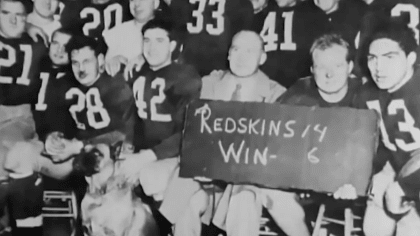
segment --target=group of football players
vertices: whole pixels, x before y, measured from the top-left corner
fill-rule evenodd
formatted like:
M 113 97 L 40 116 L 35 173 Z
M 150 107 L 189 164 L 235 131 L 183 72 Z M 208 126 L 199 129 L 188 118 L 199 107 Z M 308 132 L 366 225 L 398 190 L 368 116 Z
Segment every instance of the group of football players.
M 42 176 L 60 180 L 71 179 L 74 173 L 73 158 L 89 151 L 84 148 L 87 144 L 114 144 L 123 140 L 121 171 L 129 182 L 141 186 L 141 196 L 146 195 L 154 199 L 158 222 L 164 220 L 171 234 L 179 236 L 200 235 L 202 223 L 215 225 L 230 235 L 258 235 L 262 207 L 266 208 L 276 224 L 288 235 L 306 236 L 310 230 L 305 222 L 305 214 L 294 191 L 266 189 L 250 185 L 227 184 L 203 178 L 187 179 L 177 177 L 185 109 L 188 103 L 197 98 L 228 101 L 280 103 L 299 106 L 344 107 L 375 110 L 379 114 L 381 138 L 373 165 L 374 169 L 363 225 L 364 235 L 418 235 L 420 231 L 419 205 L 420 179 L 420 106 L 418 61 L 420 18 L 420 2 L 416 0 L 91 0 L 0 0 L 0 183 L 7 182 L 7 188 L 0 189 L 0 210 L 6 205 L 11 216 L 12 234 L 42 235 Z M 357 199 L 354 186 L 344 185 L 332 195 L 338 199 Z

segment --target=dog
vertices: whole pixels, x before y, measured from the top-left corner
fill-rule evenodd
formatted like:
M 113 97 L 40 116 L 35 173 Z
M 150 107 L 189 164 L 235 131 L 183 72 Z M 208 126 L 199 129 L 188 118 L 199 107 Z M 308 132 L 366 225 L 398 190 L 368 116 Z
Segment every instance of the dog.
M 73 165 L 75 170 L 83 173 L 88 184 L 87 192 L 81 203 L 81 210 L 84 233 L 85 236 L 153 236 L 159 234 L 158 227 L 154 219 L 149 206 L 143 203 L 141 199 L 136 196 L 133 191 L 134 186 L 126 182 L 124 177 L 118 171 L 118 167 L 121 162 L 118 158 L 122 148 L 121 142 L 114 145 L 100 144 L 88 145 L 83 149 L 82 153 L 74 158 Z

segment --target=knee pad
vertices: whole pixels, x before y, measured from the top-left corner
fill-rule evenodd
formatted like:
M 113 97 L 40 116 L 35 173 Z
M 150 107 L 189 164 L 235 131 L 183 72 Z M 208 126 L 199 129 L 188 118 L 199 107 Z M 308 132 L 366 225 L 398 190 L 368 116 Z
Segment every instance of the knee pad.
M 25 219 L 31 217 L 36 217 L 42 215 L 43 199 L 43 184 L 41 180 L 37 174 L 33 174 L 27 177 L 19 178 L 12 178 L 9 184 L 8 189 L 8 205 L 13 219 Z

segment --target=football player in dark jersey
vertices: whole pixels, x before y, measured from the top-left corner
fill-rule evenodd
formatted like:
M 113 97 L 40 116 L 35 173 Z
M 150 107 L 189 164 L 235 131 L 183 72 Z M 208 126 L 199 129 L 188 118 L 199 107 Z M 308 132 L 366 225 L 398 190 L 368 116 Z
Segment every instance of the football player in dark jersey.
M 28 214 L 19 210 L 20 201 L 25 192 L 16 192 L 14 186 L 23 184 L 27 188 L 19 188 L 27 190 L 26 194 L 30 193 L 32 189 L 37 188 L 35 184 L 38 178 L 30 173 L 27 175 L 14 175 L 6 172 L 4 167 L 7 163 L 5 157 L 8 152 L 17 142 L 31 139 L 35 134 L 35 127 L 29 104 L 34 101 L 39 83 L 38 75 L 41 57 L 44 55 L 46 48 L 42 43 L 35 43 L 25 32 L 27 11 L 23 2 L 15 0 L 2 0 L 0 3 L 0 64 L 1 68 L 0 75 L 0 120 L 1 124 L 0 131 L 0 179 L 4 180 L 8 173 L 10 178 L 8 189 L 8 207 L 11 213 L 11 218 L 14 226 L 13 233 L 18 233 L 20 229 L 25 229 L 21 233 L 30 228 L 26 233 L 33 235 L 41 235 L 41 228 L 38 226 L 42 225 L 41 210 L 40 206 L 27 208 Z M 42 190 L 33 195 L 33 199 L 37 199 L 42 198 Z M 29 216 L 29 220 L 25 219 Z
M 411 164 L 410 160 L 418 158 L 420 147 L 420 113 L 418 89 L 420 85 L 420 77 L 419 70 L 414 66 L 417 56 L 415 51 L 417 46 L 415 37 L 412 30 L 405 23 L 390 21 L 372 35 L 368 42 L 367 64 L 373 82 L 368 84 L 366 89 L 361 90 L 361 100 L 366 107 L 377 111 L 381 118 L 380 126 L 382 143 L 388 150 L 388 159 L 382 170 L 373 176 L 372 182 L 371 197 L 368 202 L 364 219 L 364 227 L 365 235 L 395 235 L 400 235 L 415 236 L 420 232 L 420 219 L 419 215 L 410 199 L 419 199 L 419 191 L 412 188 L 418 183 L 418 179 L 406 178 L 401 178 L 401 171 Z
M 184 186 L 184 182 L 193 180 L 177 178 L 178 158 L 180 154 L 181 134 L 184 118 L 184 111 L 187 104 L 193 99 L 199 96 L 201 81 L 199 74 L 192 66 L 173 62 L 171 58 L 171 54 L 177 45 L 172 36 L 172 23 L 165 21 L 154 19 L 144 25 L 142 32 L 144 36 L 143 45 L 143 52 L 146 62 L 140 71 L 134 74 L 133 92 L 137 107 L 137 114 L 141 120 L 134 136 L 139 139 L 136 143 L 141 152 L 122 156 L 127 159 L 121 164 L 121 173 L 125 173 L 129 180 L 139 181 L 146 195 L 153 196 L 156 201 L 163 201 L 159 211 L 173 224 L 177 213 L 173 209 L 178 205 L 167 204 L 163 198 L 163 192 L 172 186 Z M 189 196 L 191 190 L 186 187 L 178 194 L 185 194 Z M 181 197 L 182 201 L 188 201 Z
M 254 16 L 253 30 L 259 33 L 263 37 L 265 44 L 265 50 L 267 54 L 267 61 L 261 68 L 269 77 L 287 88 L 291 86 L 297 79 L 310 75 L 311 58 L 309 52 L 312 42 L 319 36 L 325 32 L 324 24 L 319 23 L 325 18 L 323 12 L 318 10 L 310 1 L 302 2 L 294 0 L 268 0 L 268 6 Z M 312 23 L 317 21 L 317 25 Z
M 59 131 L 68 139 L 73 138 L 76 127 L 69 111 L 70 106 L 66 100 L 63 94 L 76 84 L 71 74 L 69 63 L 68 55 L 64 48 L 72 36 L 72 32 L 65 29 L 58 29 L 53 35 L 48 57 L 44 59 L 40 75 L 41 83 L 36 102 L 32 103 L 32 110 L 35 122 L 36 131 L 39 139 L 34 139 L 27 142 L 20 142 L 13 146 L 7 156 L 6 168 L 13 173 L 24 174 L 34 172 L 39 172 L 45 175 L 58 179 L 66 178 L 72 169 L 70 161 L 59 164 L 53 163 L 51 159 L 45 157 L 40 154 L 44 146 L 44 142 L 48 134 L 54 131 Z
M 326 34 L 316 39 L 310 51 L 312 56 L 313 64 L 311 68 L 313 75 L 309 77 L 305 77 L 300 79 L 281 96 L 279 100 L 283 104 L 307 106 L 334 107 L 354 107 L 355 105 L 356 94 L 362 85 L 362 80 L 350 75 L 353 68 L 353 51 L 348 42 L 339 35 L 333 34 Z M 347 56 L 344 57 L 340 56 L 343 54 Z
M 249 29 L 252 22 L 253 12 L 253 7 L 249 0 L 172 0 L 170 6 L 173 17 L 172 21 L 175 23 L 177 30 L 185 33 L 180 60 L 195 66 L 201 76 L 207 75 L 212 71 L 216 69 L 227 69 L 227 54 L 233 35 L 244 29 Z
M 67 47 L 70 54 L 71 64 L 74 76 L 79 83 L 78 86 L 70 88 L 65 94 L 66 99 L 71 105 L 69 110 L 77 126 L 76 139 L 81 140 L 98 139 L 108 144 L 121 140 L 131 143 L 132 137 L 134 117 L 134 100 L 131 90 L 120 73 L 112 77 L 105 73 L 104 62 L 104 54 L 98 48 L 99 43 L 90 37 L 81 36 L 77 36 L 72 38 Z

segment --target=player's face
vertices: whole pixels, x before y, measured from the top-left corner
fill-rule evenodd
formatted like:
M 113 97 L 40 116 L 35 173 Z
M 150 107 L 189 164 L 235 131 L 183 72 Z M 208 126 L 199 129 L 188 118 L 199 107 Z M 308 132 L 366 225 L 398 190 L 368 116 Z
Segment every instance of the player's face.
M 374 81 L 380 89 L 392 89 L 400 84 L 407 74 L 413 67 L 415 59 L 414 53 L 412 53 L 407 56 L 405 52 L 401 48 L 398 43 L 394 41 L 389 39 L 384 38 L 382 39 L 378 39 L 374 41 L 370 44 L 368 56 L 367 60 L 369 69 L 372 77 Z
M 328 13 L 337 7 L 340 0 L 314 0 L 315 5 L 316 5 L 323 11 Z
M 261 63 L 261 58 L 264 53 L 261 47 L 261 43 L 254 37 L 249 37 L 248 38 L 249 34 L 243 34 L 233 38 L 232 45 L 229 51 L 229 62 L 230 68 L 233 74 L 240 77 L 244 77 L 249 76 L 255 73 L 258 69 Z
M 73 50 L 71 53 L 71 59 L 72 69 L 75 77 L 79 83 L 85 86 L 90 86 L 95 83 L 98 78 L 100 72 L 100 68 L 102 67 L 104 62 L 103 59 L 103 55 L 96 56 L 93 50 L 89 47 L 85 47 L 78 50 Z
M 353 64 L 346 60 L 347 50 L 346 48 L 336 45 L 331 47 L 324 50 L 315 49 L 313 53 L 313 63 L 312 70 L 318 89 L 327 94 L 334 94 L 339 92 L 347 88 L 348 78 L 351 72 Z
M 150 29 L 145 32 L 143 42 L 143 53 L 146 60 L 149 64 L 152 69 L 158 69 L 166 65 L 171 63 L 171 54 L 175 47 L 175 42 L 170 40 L 168 36 L 168 32 L 162 29 L 158 28 L 153 28 L 155 29 Z
M 130 11 L 131 13 L 138 22 L 146 22 L 154 17 L 154 12 L 157 7 L 158 0 L 130 0 Z
M 26 12 L 23 4 L 20 2 L 0 1 L 0 30 L 4 37 L 9 38 L 19 38 L 23 34 L 26 22 Z
M 276 0 L 278 6 L 281 7 L 287 7 L 294 6 L 296 4 L 297 0 Z
M 67 65 L 69 62 L 68 54 L 65 50 L 65 47 L 69 41 L 71 37 L 70 35 L 59 32 L 55 32 L 51 40 L 51 42 L 49 50 L 49 56 L 53 64 L 58 66 Z
M 58 5 L 58 0 L 34 0 L 34 12 L 35 10 L 37 14 L 45 18 L 49 18 L 53 17 L 54 14 L 57 9 Z

